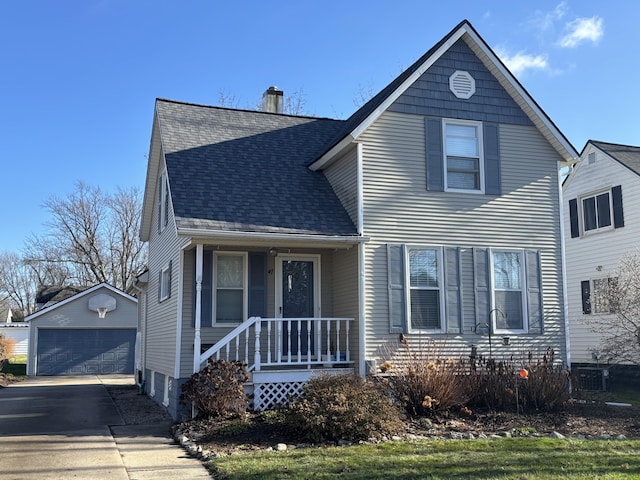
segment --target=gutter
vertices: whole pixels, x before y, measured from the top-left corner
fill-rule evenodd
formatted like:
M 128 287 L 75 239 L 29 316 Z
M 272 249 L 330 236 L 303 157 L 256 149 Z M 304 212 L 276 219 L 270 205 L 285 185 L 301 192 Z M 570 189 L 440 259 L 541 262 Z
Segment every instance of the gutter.
M 177 227 L 177 235 L 195 238 L 212 239 L 227 239 L 231 241 L 235 244 L 238 244 L 238 240 L 244 240 L 243 244 L 252 245 L 256 243 L 263 243 L 267 245 L 273 245 L 275 241 L 283 244 L 300 243 L 306 243 L 315 242 L 321 244 L 335 244 L 344 245 L 345 249 L 355 244 L 368 242 L 369 238 L 357 235 L 350 235 L 346 236 L 336 235 L 291 234 L 280 234 L 257 232 L 246 232 Z

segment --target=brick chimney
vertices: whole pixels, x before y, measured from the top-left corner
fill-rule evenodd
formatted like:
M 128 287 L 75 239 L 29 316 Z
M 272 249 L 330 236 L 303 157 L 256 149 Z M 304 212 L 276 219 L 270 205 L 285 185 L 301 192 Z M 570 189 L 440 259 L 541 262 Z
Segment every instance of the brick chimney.
M 284 93 L 275 86 L 272 86 L 267 89 L 263 95 L 262 100 L 262 110 L 267 112 L 276 113 L 283 113 Z

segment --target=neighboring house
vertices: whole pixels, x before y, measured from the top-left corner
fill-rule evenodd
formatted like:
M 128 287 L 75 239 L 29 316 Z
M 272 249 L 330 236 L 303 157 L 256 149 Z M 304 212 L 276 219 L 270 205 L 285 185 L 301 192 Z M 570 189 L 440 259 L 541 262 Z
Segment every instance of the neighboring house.
M 572 169 L 563 185 L 567 283 L 571 354 L 573 366 L 588 364 L 606 365 L 611 361 L 600 350 L 601 335 L 593 331 L 593 317 L 604 319 L 611 314 L 609 305 L 603 298 L 602 292 L 614 274 L 622 257 L 638 248 L 638 239 L 640 235 L 640 147 L 620 145 L 590 140 L 585 146 L 578 161 Z
M 15 355 L 26 355 L 28 351 L 28 324 L 21 322 L 12 322 L 13 316 L 12 309 L 0 303 L 0 336 L 14 340 L 13 353 Z
M 414 351 L 434 340 L 443 356 L 468 356 L 474 350 L 489 356 L 493 335 L 493 356 L 522 358 L 553 348 L 557 359 L 568 362 L 559 179 L 560 165 L 576 158 L 578 153 L 466 20 L 345 121 L 204 106 L 159 99 L 156 103 L 144 199 L 141 239 L 149 243 L 148 278 L 138 286 L 146 289 L 141 329 L 144 333 L 142 362 L 148 392 L 176 418 L 182 413 L 178 401 L 181 384 L 210 357 L 246 360 L 251 374 L 250 388 L 255 408 L 267 408 L 297 391 L 315 370 L 331 367 L 365 373 L 377 371 L 386 351 L 403 338 Z M 272 88 L 266 92 L 267 100 L 282 93 Z
M 13 323 L 12 322 L 13 316 L 12 309 L 0 303 L 0 325 L 9 324 Z
M 25 318 L 29 326 L 29 351 L 27 363 L 27 375 L 64 375 L 134 373 L 134 359 L 137 325 L 137 300 L 112 286 L 104 283 L 87 289 L 39 311 Z

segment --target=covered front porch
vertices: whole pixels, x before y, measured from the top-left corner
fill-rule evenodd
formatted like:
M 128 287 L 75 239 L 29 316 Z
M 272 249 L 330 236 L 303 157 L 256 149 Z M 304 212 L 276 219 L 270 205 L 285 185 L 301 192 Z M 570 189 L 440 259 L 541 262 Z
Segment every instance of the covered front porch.
M 359 247 L 353 245 L 340 248 L 297 248 L 214 245 L 198 244 L 184 251 L 183 296 L 183 376 L 199 371 L 211 359 L 244 362 L 251 378 L 245 388 L 252 401 L 252 407 L 257 410 L 265 410 L 283 402 L 289 395 L 297 393 L 311 375 L 319 372 L 360 371 L 361 350 L 360 331 Z M 185 356 L 188 350 L 192 352 L 190 361 Z

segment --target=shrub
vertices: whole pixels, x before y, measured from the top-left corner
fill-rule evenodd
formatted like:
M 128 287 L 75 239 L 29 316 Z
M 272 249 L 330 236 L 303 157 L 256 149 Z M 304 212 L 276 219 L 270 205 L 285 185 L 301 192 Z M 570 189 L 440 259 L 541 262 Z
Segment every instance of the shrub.
M 387 380 L 393 395 L 404 407 L 409 415 L 431 415 L 435 413 L 445 411 L 464 402 L 461 373 L 464 366 L 463 362 L 452 359 L 444 359 L 439 356 L 434 344 L 427 345 L 416 352 L 412 351 L 405 341 L 402 350 L 391 355 L 380 367 L 382 371 L 388 373 Z
M 323 374 L 313 378 L 304 386 L 300 395 L 292 399 L 284 411 L 285 424 L 289 430 L 307 440 L 315 442 L 345 440 L 352 441 L 367 439 L 395 433 L 403 428 L 402 415 L 391 399 L 384 392 L 382 387 L 353 374 L 334 375 Z
M 183 405 L 193 402 L 200 416 L 240 416 L 246 411 L 248 400 L 244 392 L 243 385 L 248 379 L 246 365 L 240 362 L 209 359 L 208 365 L 199 372 L 195 373 L 183 384 L 180 400 Z
M 562 408 L 567 405 L 570 399 L 570 378 L 568 372 L 559 364 L 555 363 L 554 352 L 550 347 L 541 358 L 535 359 L 533 353 L 529 352 L 524 360 L 497 361 L 480 357 L 470 360 L 469 364 L 468 373 L 464 378 L 464 386 L 468 400 L 467 405 L 473 407 L 486 407 L 499 410 L 516 409 L 523 411 L 552 411 Z M 524 368 L 528 374 L 528 378 L 520 378 L 519 372 Z
M 541 358 L 534 360 L 532 354 L 528 354 L 528 362 L 525 367 L 528 372 L 528 379 L 519 382 L 520 401 L 522 407 L 526 410 L 549 411 L 561 409 L 569 403 L 571 397 L 570 390 L 570 373 L 563 366 L 554 362 L 554 353 L 553 349 L 549 349 Z
M 0 335 L 0 372 L 4 365 L 8 360 L 12 358 L 15 344 L 15 340 L 8 338 L 3 335 Z

